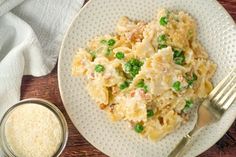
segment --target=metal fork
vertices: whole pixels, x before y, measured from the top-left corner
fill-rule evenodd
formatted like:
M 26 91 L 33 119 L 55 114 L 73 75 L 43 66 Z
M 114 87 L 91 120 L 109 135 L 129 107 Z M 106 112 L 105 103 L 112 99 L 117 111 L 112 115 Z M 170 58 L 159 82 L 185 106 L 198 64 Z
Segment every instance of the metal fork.
M 222 80 L 213 90 L 209 95 L 198 108 L 198 118 L 196 123 L 192 131 L 191 131 L 186 135 L 183 138 L 177 145 L 174 150 L 170 153 L 168 157 L 181 157 L 183 156 L 192 140 L 193 135 L 197 133 L 199 130 L 207 125 L 211 124 L 220 120 L 223 115 L 228 108 L 232 105 L 236 98 L 236 69 L 234 69 L 231 73 L 227 75 L 227 77 Z

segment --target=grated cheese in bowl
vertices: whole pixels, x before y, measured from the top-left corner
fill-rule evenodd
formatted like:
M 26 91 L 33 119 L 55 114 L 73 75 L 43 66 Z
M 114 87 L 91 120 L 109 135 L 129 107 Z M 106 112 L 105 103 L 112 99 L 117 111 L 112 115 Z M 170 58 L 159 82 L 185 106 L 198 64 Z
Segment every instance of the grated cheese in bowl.
M 5 154 L 9 156 L 26 157 L 46 157 L 59 156 L 66 142 L 67 138 L 67 125 L 62 125 L 65 124 L 64 118 L 60 119 L 62 114 L 58 116 L 55 109 L 49 107 L 53 107 L 52 105 L 48 106 L 44 105 L 48 103 L 40 104 L 35 102 L 29 101 L 24 102 L 19 104 L 15 106 L 6 113 L 1 123 L 1 139 Z

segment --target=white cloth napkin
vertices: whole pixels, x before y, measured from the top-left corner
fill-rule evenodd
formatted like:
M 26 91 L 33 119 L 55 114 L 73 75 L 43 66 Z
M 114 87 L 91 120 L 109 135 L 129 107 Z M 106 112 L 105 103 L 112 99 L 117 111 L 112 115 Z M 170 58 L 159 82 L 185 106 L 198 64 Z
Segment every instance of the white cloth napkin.
M 69 25 L 85 1 L 83 0 L 13 0 L 0 0 L 0 118 L 2 117 L 5 111 L 20 99 L 20 87 L 23 74 L 24 75 L 42 76 L 48 74 L 54 67 L 56 63 L 62 39 Z M 0 157 L 2 155 L 0 150 Z

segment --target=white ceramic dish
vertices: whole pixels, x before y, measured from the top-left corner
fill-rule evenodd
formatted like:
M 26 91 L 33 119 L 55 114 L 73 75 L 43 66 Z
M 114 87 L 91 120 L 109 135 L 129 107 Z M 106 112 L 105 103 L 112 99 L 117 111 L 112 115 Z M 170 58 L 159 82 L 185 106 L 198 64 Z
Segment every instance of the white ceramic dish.
M 187 124 L 183 126 L 175 132 L 169 135 L 160 141 L 155 143 L 139 137 L 134 131 L 128 129 L 125 123 L 113 123 L 108 120 L 106 116 L 91 99 L 84 88 L 85 82 L 80 79 L 71 77 L 71 63 L 72 59 L 75 54 L 78 47 L 85 47 L 87 42 L 95 36 L 113 32 L 119 17 L 125 15 L 135 19 L 151 20 L 155 15 L 158 8 L 167 8 L 173 10 L 183 10 L 188 12 L 197 20 L 199 33 L 199 39 L 206 49 L 210 56 L 218 65 L 218 69 L 213 81 L 216 85 L 232 69 L 236 66 L 236 27 L 234 21 L 217 1 L 213 0 L 147 0 L 91 0 L 80 12 L 71 25 L 66 35 L 61 49 L 58 66 L 59 86 L 63 102 L 68 113 L 73 122 L 81 134 L 93 145 L 106 154 L 113 157 L 149 157 L 153 156 L 160 157 L 166 157 L 184 135 L 193 127 L 195 118 L 192 118 Z M 206 128 L 200 132 L 186 156 L 191 157 L 196 156 L 203 152 L 216 143 L 225 133 L 229 128 L 235 119 L 236 115 L 236 104 L 234 104 L 219 122 Z

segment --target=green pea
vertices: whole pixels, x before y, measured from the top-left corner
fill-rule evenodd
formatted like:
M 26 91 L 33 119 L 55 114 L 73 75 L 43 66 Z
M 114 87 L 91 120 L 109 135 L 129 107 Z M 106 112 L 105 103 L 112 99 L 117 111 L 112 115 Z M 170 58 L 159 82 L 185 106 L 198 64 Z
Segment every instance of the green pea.
M 164 17 L 161 17 L 159 23 L 161 24 L 159 25 L 166 26 L 168 23 L 168 18 L 166 16 L 162 16 Z
M 180 65 L 184 65 L 185 61 L 185 57 L 183 51 L 181 50 L 175 49 L 173 50 L 174 52 L 173 59 L 175 63 L 175 64 Z
M 186 113 L 193 107 L 193 101 L 191 100 L 186 100 L 184 109 L 182 110 L 185 114 Z
M 131 63 L 127 62 L 125 65 L 125 70 L 126 72 L 130 72 L 132 70 L 132 66 Z
M 134 68 L 131 72 L 130 70 L 130 74 L 133 79 L 139 72 L 139 69 L 134 70 Z
M 193 101 L 191 100 L 186 100 L 186 106 L 191 107 L 193 106 Z
M 158 43 L 165 43 L 167 40 L 167 36 L 164 34 L 163 34 L 159 36 L 158 39 Z
M 95 71 L 99 73 L 103 72 L 105 69 L 105 67 L 103 65 L 99 64 L 95 66 Z
M 175 64 L 180 65 L 184 65 L 185 61 L 185 56 L 179 56 L 181 57 L 176 57 L 174 60 Z
M 139 65 L 133 65 L 133 71 L 139 71 L 140 67 Z
M 116 54 L 116 58 L 120 60 L 124 58 L 125 56 L 123 52 L 117 52 Z
M 140 61 L 136 59 L 132 59 L 129 61 L 132 65 L 136 65 L 139 66 Z
M 114 46 L 116 42 L 114 39 L 110 39 L 110 41 L 109 39 L 107 43 L 108 45 L 109 46 Z
M 137 87 L 139 88 L 143 88 L 145 85 L 144 80 L 142 80 L 138 82 Z
M 136 59 L 132 59 L 127 62 L 125 64 L 124 69 L 125 67 L 125 72 L 131 76 L 133 78 L 138 74 L 140 70 L 142 65 L 143 65 L 143 62 L 140 61 Z
M 143 79 L 141 80 L 140 80 L 136 86 L 138 87 L 136 88 L 142 88 L 146 94 L 148 91 L 148 86 L 145 84 Z
M 153 116 L 154 116 L 154 111 L 152 109 L 148 109 L 147 112 L 147 117 L 149 118 Z
M 143 89 L 146 94 L 148 91 L 148 86 L 146 85 L 144 85 Z
M 177 49 L 172 50 L 174 51 L 174 58 L 179 57 L 182 55 L 182 51 Z
M 134 128 L 134 130 L 138 133 L 139 133 L 143 132 L 144 128 L 142 124 L 141 123 L 137 123 Z
M 158 46 L 158 49 L 162 49 L 167 47 L 167 45 L 161 44 Z
M 129 83 L 126 81 L 121 84 L 120 85 L 120 89 L 123 90 L 129 87 Z
M 190 74 L 186 74 L 185 78 L 187 82 L 189 87 L 191 87 L 196 80 L 198 79 L 197 75 L 193 73 L 191 78 L 191 76 L 188 75 Z
M 139 60 L 139 64 L 138 64 L 140 67 L 143 66 L 144 63 L 140 61 Z
M 177 81 L 173 83 L 172 87 L 174 90 L 175 91 L 180 91 L 181 89 L 181 83 L 178 81 Z

